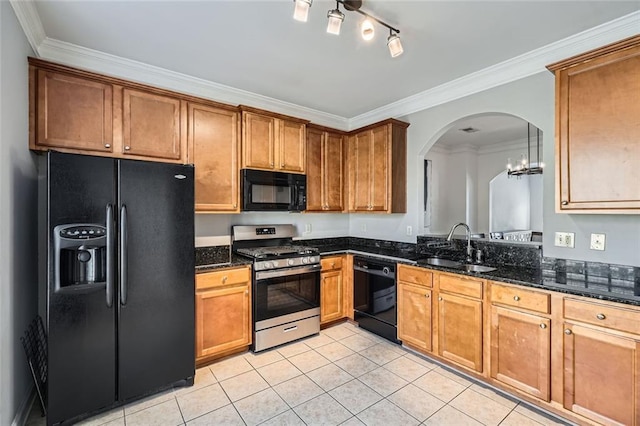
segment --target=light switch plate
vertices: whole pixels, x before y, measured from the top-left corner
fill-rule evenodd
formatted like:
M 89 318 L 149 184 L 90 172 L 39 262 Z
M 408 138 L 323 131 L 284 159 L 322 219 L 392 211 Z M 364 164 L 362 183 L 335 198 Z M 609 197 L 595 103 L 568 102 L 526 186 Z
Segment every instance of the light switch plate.
M 575 234 L 567 232 L 555 232 L 554 245 L 559 247 L 574 248 L 575 246 Z
M 595 250 L 599 250 L 604 251 L 605 249 L 605 234 L 597 234 L 593 233 L 592 232 L 591 237 L 590 249 Z

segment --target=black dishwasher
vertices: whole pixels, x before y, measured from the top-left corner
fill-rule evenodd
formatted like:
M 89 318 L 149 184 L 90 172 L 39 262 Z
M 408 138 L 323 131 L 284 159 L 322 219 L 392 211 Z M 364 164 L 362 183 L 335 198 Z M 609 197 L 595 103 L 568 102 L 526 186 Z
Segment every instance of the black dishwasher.
M 354 318 L 360 327 L 372 332 L 393 342 L 398 343 L 397 336 L 396 279 L 396 263 L 375 259 L 367 259 L 360 257 L 354 257 Z

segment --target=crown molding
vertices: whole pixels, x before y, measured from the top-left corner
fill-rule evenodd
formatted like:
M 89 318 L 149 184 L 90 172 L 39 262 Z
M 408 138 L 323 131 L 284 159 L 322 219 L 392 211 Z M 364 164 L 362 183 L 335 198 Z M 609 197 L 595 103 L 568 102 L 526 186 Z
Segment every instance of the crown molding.
M 524 78 L 543 72 L 550 72 L 545 68 L 548 64 L 636 35 L 640 26 L 640 10 L 600 25 L 502 62 L 384 106 L 354 117 L 349 120 L 350 130 L 391 117 L 397 118 L 423 110 Z
M 39 47 L 46 37 L 44 29 L 35 5 L 35 2 L 26 0 L 10 0 L 10 3 L 23 30 L 35 54 L 39 56 Z
M 73 66 L 187 93 L 225 103 L 246 105 L 269 110 L 287 115 L 303 117 L 317 124 L 345 131 L 356 129 L 392 117 L 401 117 L 543 72 L 548 72 L 545 65 L 636 35 L 640 26 L 640 10 L 518 56 L 392 103 L 351 118 L 342 117 L 183 74 L 64 42 L 47 38 L 33 0 L 10 0 L 17 17 L 35 53 L 40 57 Z

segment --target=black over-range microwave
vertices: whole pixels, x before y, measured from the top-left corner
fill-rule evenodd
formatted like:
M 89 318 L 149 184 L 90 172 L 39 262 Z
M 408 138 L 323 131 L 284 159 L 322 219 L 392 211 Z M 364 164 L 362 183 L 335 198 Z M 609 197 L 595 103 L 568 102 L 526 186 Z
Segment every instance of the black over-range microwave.
M 298 212 L 306 209 L 306 176 L 301 174 L 288 173 L 246 169 L 241 169 L 241 181 L 242 203 L 241 210 L 246 211 L 291 211 Z

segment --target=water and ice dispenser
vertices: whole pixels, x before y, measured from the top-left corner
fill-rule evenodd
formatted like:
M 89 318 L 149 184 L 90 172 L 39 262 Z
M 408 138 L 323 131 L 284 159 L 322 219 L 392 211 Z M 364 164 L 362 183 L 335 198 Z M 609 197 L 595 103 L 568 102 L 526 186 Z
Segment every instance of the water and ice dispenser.
M 107 243 L 106 228 L 100 225 L 88 224 L 67 224 L 54 227 L 55 275 L 55 291 L 66 290 L 71 291 L 89 286 L 105 286 L 107 264 L 106 257 Z

